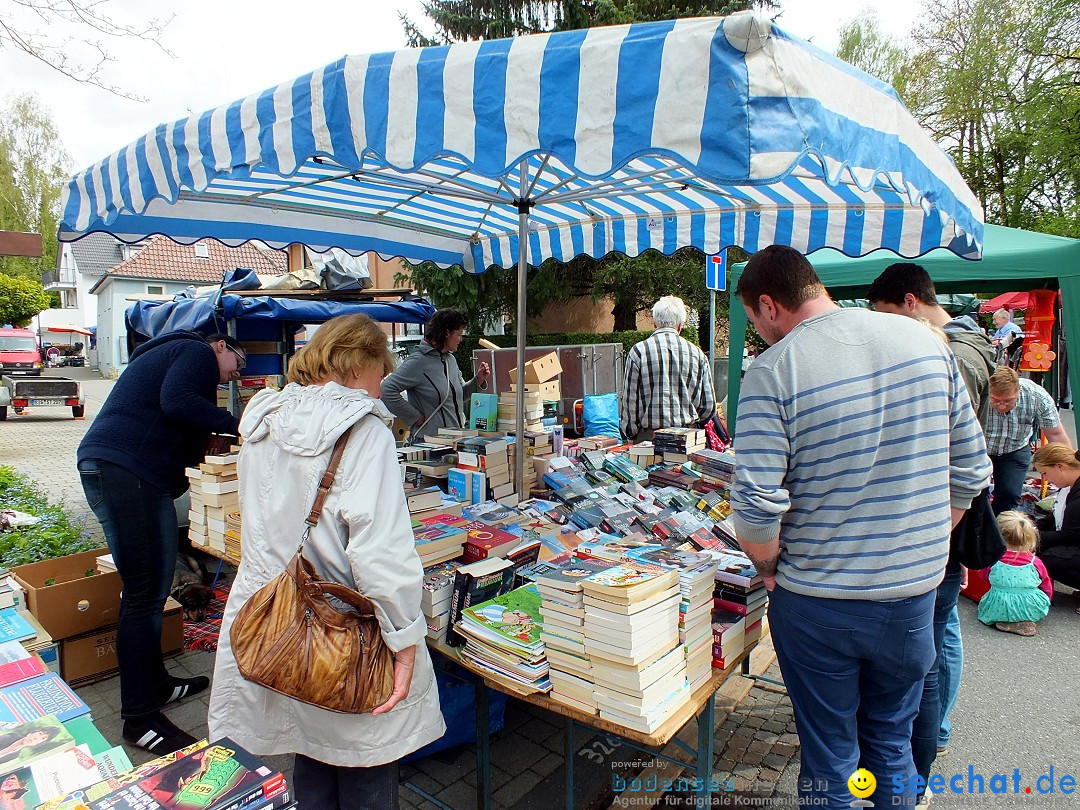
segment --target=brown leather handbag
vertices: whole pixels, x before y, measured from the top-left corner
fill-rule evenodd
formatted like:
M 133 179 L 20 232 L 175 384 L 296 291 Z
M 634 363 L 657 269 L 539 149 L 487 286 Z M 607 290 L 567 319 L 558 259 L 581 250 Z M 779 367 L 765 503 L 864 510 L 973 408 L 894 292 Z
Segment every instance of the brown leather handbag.
M 233 652 L 240 672 L 245 679 L 296 700 L 335 712 L 360 714 L 369 712 L 386 701 L 393 689 L 393 654 L 384 643 L 371 601 L 348 586 L 319 579 L 313 565 L 303 557 L 303 545 L 318 520 L 341 459 L 351 428 L 338 439 L 307 519 L 300 546 L 283 573 L 257 591 L 245 604 L 233 622 L 230 635 Z M 348 607 L 340 610 L 332 600 Z

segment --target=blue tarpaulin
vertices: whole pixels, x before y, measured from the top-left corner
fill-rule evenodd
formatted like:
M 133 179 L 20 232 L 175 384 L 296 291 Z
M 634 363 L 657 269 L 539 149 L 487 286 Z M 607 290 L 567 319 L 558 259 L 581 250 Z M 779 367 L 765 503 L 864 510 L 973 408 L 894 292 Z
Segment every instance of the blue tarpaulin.
M 306 324 L 319 324 L 339 315 L 362 313 L 379 322 L 425 324 L 436 311 L 426 299 L 416 298 L 406 301 L 335 301 L 240 295 L 226 293 L 219 296 L 182 299 L 169 302 L 139 301 L 126 312 L 126 323 L 129 331 L 148 338 L 176 330 L 191 330 L 207 334 L 226 331 L 226 322 L 231 319 L 295 324 L 297 329 Z M 238 323 L 238 333 L 243 338 L 243 330 Z

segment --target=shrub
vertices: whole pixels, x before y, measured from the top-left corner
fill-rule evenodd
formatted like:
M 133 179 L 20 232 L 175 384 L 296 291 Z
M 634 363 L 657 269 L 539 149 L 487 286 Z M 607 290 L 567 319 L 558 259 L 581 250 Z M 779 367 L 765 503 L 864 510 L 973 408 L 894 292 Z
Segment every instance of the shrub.
M 59 504 L 51 504 L 38 485 L 10 466 L 0 466 L 0 508 L 17 510 L 41 518 L 36 525 L 0 532 L 0 565 L 11 567 L 89 550 L 101 546 L 91 535 L 90 529 L 83 520 L 71 517 Z
M 622 343 L 624 356 L 637 343 L 652 335 L 651 329 L 607 333 L 558 333 L 543 335 L 527 335 L 527 345 L 531 347 L 573 345 L 588 345 L 604 343 Z M 512 334 L 506 335 L 467 335 L 463 337 L 455 356 L 466 380 L 471 376 L 473 350 L 479 347 L 478 341 L 482 337 L 504 348 L 512 348 L 516 346 L 516 336 Z M 686 326 L 682 332 L 683 337 L 697 345 L 697 331 L 694 327 Z

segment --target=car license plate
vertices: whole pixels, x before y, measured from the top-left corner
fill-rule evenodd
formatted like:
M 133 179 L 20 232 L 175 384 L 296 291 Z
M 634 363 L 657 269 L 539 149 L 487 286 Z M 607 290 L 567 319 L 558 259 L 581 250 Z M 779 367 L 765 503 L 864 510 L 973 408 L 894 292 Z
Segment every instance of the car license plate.
M 56 399 L 51 398 L 47 399 L 30 399 L 30 406 L 62 406 L 66 403 L 64 399 Z

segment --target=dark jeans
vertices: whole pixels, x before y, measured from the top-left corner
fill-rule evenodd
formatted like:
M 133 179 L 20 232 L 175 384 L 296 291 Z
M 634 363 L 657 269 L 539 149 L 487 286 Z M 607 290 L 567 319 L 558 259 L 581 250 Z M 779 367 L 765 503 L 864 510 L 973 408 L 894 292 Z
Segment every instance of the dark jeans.
M 299 810 L 398 810 L 398 762 L 373 767 L 345 767 L 330 765 L 296 753 L 292 779 Z
M 911 745 L 914 764 L 918 774 L 927 780 L 935 760 L 941 723 L 943 701 L 939 674 L 941 667 L 946 629 L 951 615 L 957 604 L 962 576 L 960 563 L 950 561 L 946 569 L 945 578 L 936 590 L 933 620 L 935 659 L 925 677 L 919 711 L 913 724 Z
M 1080 548 L 1062 545 L 1039 551 L 1039 557 L 1043 562 L 1051 579 L 1073 588 L 1080 588 Z
M 934 660 L 933 619 L 935 592 L 887 602 L 832 599 L 800 595 L 778 586 L 770 593 L 768 612 L 775 650 L 792 704 L 801 745 L 800 798 L 804 806 L 848 808 L 853 799 L 846 782 L 856 769 L 863 766 L 876 776 L 878 788 L 871 798 L 875 807 L 912 806 L 916 798 L 910 784 L 916 773 L 911 756 L 911 727 L 919 707 L 923 680 Z M 902 790 L 895 794 L 892 789 L 894 776 L 901 778 Z
M 1000 455 L 991 455 L 993 470 L 993 489 L 992 508 L 995 515 L 1015 509 L 1020 501 L 1024 482 L 1031 464 L 1031 449 L 1026 445 L 1017 450 Z
M 172 497 L 123 468 L 103 460 L 89 459 L 78 464 L 86 499 L 101 524 L 123 586 L 116 645 L 119 665 L 122 717 L 131 718 L 156 712 L 164 705 L 170 682 L 162 657 L 161 642 L 164 605 L 171 587 L 177 556 L 178 526 Z

